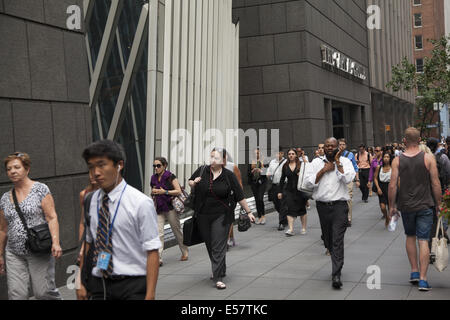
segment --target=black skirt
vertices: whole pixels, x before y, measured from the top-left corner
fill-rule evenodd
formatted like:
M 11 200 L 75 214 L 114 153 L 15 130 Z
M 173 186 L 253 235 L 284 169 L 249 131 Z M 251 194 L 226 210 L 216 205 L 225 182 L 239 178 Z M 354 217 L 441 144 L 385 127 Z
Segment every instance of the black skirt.
M 388 205 L 388 192 L 389 182 L 383 183 L 385 182 L 378 182 L 380 188 L 382 192 L 382 196 L 378 195 L 379 199 L 379 203 L 384 203 L 382 204 Z
M 283 194 L 283 199 L 284 203 L 287 207 L 287 215 L 292 217 L 296 217 L 303 216 L 307 213 L 306 206 L 306 202 L 307 200 L 302 192 L 295 190 L 296 191 L 285 190 Z

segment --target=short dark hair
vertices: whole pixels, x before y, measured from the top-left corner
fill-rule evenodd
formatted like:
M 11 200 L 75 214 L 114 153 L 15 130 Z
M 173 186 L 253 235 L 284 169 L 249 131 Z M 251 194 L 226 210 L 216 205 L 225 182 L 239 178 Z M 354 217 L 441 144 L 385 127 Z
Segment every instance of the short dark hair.
M 83 152 L 82 156 L 86 163 L 91 159 L 95 157 L 105 157 L 112 161 L 116 165 L 121 161 L 126 162 L 126 156 L 123 147 L 119 144 L 113 141 L 109 140 L 102 140 L 93 143 L 86 148 Z
M 338 143 L 344 142 L 343 143 L 347 144 L 346 139 L 344 138 L 342 138 L 338 140 Z
M 366 148 L 365 144 L 362 144 L 358 147 L 360 148 L 364 148 L 365 149 Z
M 427 147 L 429 147 L 433 154 L 434 153 L 435 153 L 438 147 L 439 141 L 438 139 L 434 138 L 429 138 L 426 143 Z

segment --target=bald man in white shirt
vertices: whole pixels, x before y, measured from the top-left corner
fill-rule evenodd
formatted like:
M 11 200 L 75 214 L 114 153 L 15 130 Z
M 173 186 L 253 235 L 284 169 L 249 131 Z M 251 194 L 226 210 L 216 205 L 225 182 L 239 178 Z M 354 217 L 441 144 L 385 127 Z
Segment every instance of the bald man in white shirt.
M 350 200 L 347 184 L 354 180 L 356 174 L 354 169 L 350 160 L 342 156 L 343 151 L 338 149 L 338 141 L 334 138 L 330 138 L 325 141 L 325 159 L 317 158 L 311 164 L 313 168 L 311 174 L 308 178 L 308 184 L 314 188 L 313 197 L 316 201 L 317 208 L 319 215 L 322 232 L 324 239 L 325 245 L 331 254 L 332 266 L 332 285 L 334 289 L 342 289 L 341 272 L 344 262 L 344 237 L 348 224 L 348 205 L 347 201 Z

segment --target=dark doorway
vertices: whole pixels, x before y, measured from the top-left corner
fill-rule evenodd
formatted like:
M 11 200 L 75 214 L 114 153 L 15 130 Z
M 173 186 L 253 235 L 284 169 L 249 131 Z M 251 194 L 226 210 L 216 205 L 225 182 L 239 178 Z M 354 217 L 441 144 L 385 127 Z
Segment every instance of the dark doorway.
M 337 107 L 332 109 L 333 127 L 333 136 L 337 139 L 345 138 L 345 126 L 344 115 L 344 111 L 343 107 Z

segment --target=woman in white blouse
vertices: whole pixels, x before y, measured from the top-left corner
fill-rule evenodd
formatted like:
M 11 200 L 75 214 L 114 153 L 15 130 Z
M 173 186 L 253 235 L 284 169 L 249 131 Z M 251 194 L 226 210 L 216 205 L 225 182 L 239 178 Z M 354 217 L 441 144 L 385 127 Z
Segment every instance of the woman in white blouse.
M 387 215 L 388 209 L 388 188 L 391 178 L 392 169 L 391 165 L 393 160 L 392 154 L 385 151 L 383 157 L 382 165 L 378 166 L 375 172 L 374 178 L 374 182 L 377 189 L 378 196 L 379 198 L 380 208 L 383 214 L 383 218 L 385 219 L 385 226 L 388 227 L 390 220 L 388 214 Z

